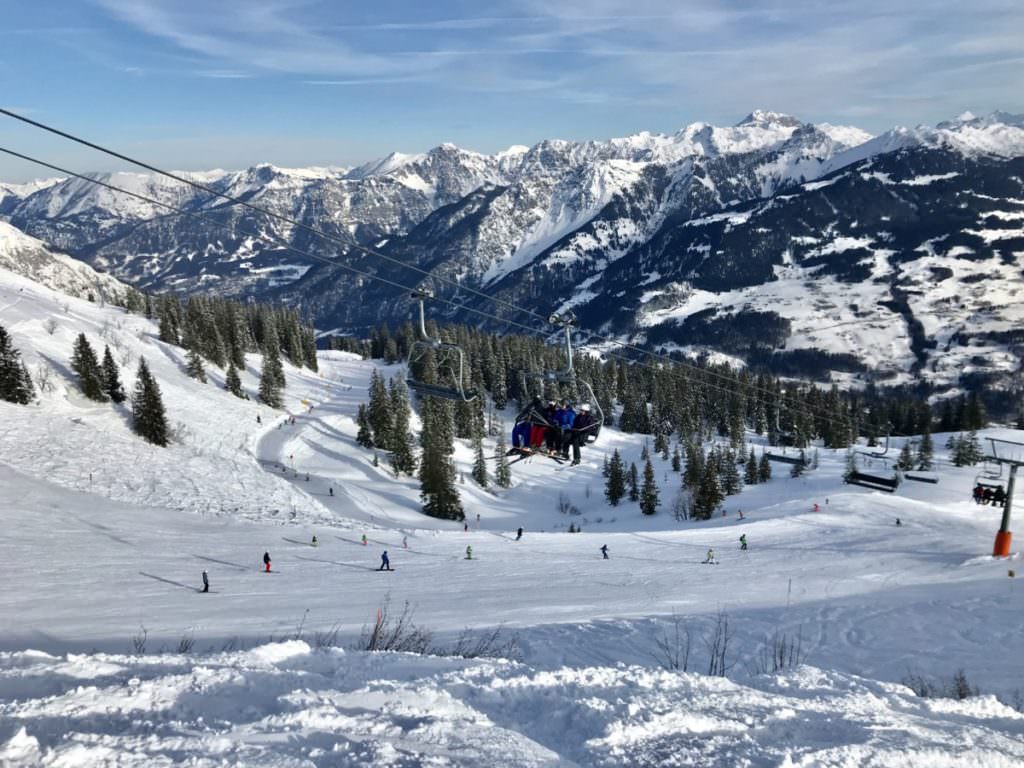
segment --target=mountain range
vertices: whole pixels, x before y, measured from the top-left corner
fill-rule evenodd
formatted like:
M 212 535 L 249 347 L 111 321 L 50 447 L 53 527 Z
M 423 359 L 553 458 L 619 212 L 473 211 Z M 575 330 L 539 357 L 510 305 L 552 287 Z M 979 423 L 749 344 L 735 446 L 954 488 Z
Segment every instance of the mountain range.
M 479 324 L 478 309 L 506 320 L 536 324 L 536 320 L 479 296 L 478 291 L 541 315 L 572 308 L 581 320 L 580 342 L 594 341 L 589 330 L 689 355 L 706 354 L 845 384 L 858 379 L 890 384 L 926 381 L 944 389 L 981 381 L 1012 388 L 1024 351 L 1024 306 L 1017 297 L 1024 284 L 1024 117 L 996 112 L 981 118 L 966 114 L 933 127 L 896 128 L 874 137 L 854 127 L 806 123 L 782 113 L 755 111 L 733 127 L 694 123 L 671 135 L 645 133 L 601 142 L 544 141 L 487 156 L 445 144 L 418 155 L 395 154 L 360 167 L 288 169 L 263 164 L 246 170 L 192 173 L 197 182 L 331 235 L 331 240 L 157 175 L 128 173 L 98 174 L 98 179 L 174 207 L 178 213 L 75 179 L 0 186 L 0 217 L 19 230 L 146 291 L 208 292 L 278 301 L 303 308 L 321 328 L 352 332 L 410 317 L 407 291 L 398 286 L 355 277 L 332 259 L 402 286 L 414 286 L 422 276 L 404 264 L 440 275 L 429 287 L 466 309 L 436 303 L 432 315 Z M 390 261 L 355 249 L 353 241 L 390 257 Z

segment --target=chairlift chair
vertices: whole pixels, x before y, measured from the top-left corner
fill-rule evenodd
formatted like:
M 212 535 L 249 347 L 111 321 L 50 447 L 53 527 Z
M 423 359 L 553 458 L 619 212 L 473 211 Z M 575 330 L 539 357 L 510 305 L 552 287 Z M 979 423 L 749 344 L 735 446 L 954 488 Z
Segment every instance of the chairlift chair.
M 570 311 L 560 314 L 552 314 L 549 319 L 550 324 L 561 326 L 565 332 L 566 367 L 560 370 L 536 372 L 523 372 L 524 377 L 554 384 L 570 384 L 583 391 L 592 410 L 593 423 L 584 430 L 572 430 L 578 432 L 585 432 L 584 439 L 586 445 L 593 444 L 599 436 L 604 420 L 604 413 L 590 383 L 578 377 L 574 368 L 571 329 L 576 320 L 575 315 Z M 514 429 L 527 425 L 544 431 L 558 427 L 544 416 L 543 409 L 537 407 L 537 399 L 520 412 L 516 419 Z M 546 456 L 559 463 L 566 461 L 559 455 L 543 451 L 532 438 L 526 445 L 513 445 L 509 453 L 519 455 L 511 464 L 536 455 Z
M 463 384 L 463 378 L 465 366 L 465 354 L 459 345 L 443 341 L 428 334 L 426 329 L 424 304 L 426 299 L 433 297 L 433 292 L 426 290 L 418 290 L 411 293 L 411 298 L 418 302 L 419 318 L 418 337 L 410 346 L 406 362 L 407 374 L 407 387 L 421 396 L 430 396 L 453 401 L 472 402 L 479 396 L 474 389 L 466 389 Z M 447 357 L 456 363 L 452 368 L 452 375 L 455 383 L 454 387 L 420 381 L 414 376 L 414 365 L 430 351 L 434 351 L 438 355 L 440 368 L 440 358 Z

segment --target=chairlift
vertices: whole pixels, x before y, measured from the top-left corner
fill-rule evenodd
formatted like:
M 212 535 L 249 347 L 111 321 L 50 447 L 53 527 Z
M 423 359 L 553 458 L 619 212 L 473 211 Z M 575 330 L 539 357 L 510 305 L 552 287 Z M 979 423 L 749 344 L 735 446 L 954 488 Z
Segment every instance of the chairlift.
M 411 298 L 418 302 L 419 316 L 418 337 L 410 346 L 406 362 L 407 374 L 407 387 L 421 396 L 430 396 L 453 401 L 471 402 L 479 396 L 474 389 L 464 389 L 463 382 L 465 363 L 465 354 L 459 345 L 442 341 L 429 335 L 426 331 L 424 302 L 428 298 L 433 298 L 433 292 L 425 289 L 411 292 Z M 447 358 L 454 363 L 451 372 L 455 383 L 455 387 L 448 387 L 438 383 L 429 383 L 418 380 L 414 373 L 414 365 L 421 360 L 431 350 L 438 356 L 438 368 L 442 368 L 442 358 Z
M 891 477 L 887 477 L 863 473 L 855 470 L 847 474 L 844 478 L 843 482 L 886 492 L 894 492 L 900 484 L 900 478 L 898 472 Z
M 538 372 L 523 372 L 524 377 L 554 384 L 569 384 L 575 386 L 579 394 L 585 395 L 587 403 L 592 410 L 592 424 L 582 429 L 573 429 L 583 440 L 586 445 L 593 444 L 597 439 L 604 421 L 604 413 L 590 383 L 578 377 L 574 368 L 571 332 L 576 320 L 574 313 L 567 311 L 561 314 L 555 313 L 549 317 L 550 324 L 563 327 L 565 337 L 566 365 L 563 369 Z M 558 463 L 564 463 L 566 459 L 558 453 L 547 448 L 548 436 L 555 430 L 563 430 L 545 412 L 541 398 L 537 397 L 516 417 L 513 433 L 513 445 L 509 451 L 509 455 L 517 455 L 513 463 L 539 455 L 550 458 Z

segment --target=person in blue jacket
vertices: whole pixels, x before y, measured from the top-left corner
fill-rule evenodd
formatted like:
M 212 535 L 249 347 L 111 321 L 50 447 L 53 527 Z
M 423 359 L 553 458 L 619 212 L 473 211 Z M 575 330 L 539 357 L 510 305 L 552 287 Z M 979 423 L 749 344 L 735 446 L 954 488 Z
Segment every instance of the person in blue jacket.
M 382 553 L 381 560 L 381 565 L 377 570 L 381 571 L 386 570 L 390 571 L 391 570 L 388 553 L 386 550 Z
M 567 402 L 563 402 L 561 411 L 559 413 L 559 426 L 562 432 L 562 438 L 560 447 L 563 458 L 568 458 L 573 436 L 573 428 L 576 416 L 576 412 Z

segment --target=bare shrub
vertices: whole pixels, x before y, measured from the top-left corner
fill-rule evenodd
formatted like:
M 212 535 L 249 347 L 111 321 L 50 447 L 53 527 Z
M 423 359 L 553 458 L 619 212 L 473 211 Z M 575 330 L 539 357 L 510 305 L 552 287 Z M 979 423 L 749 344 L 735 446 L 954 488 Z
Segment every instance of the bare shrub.
M 136 655 L 144 655 L 146 652 L 146 648 L 148 640 L 148 631 L 144 625 L 140 624 L 140 631 L 131 637 L 131 645 L 133 650 Z
M 56 320 L 51 317 L 46 320 L 43 325 L 44 329 L 49 335 L 53 335 L 58 328 L 58 324 Z
M 557 508 L 560 513 L 564 515 L 577 515 L 581 514 L 578 508 L 572 504 L 568 496 L 563 493 L 559 493 L 557 504 Z
M 54 380 L 54 376 L 52 368 L 45 363 L 40 363 L 36 366 L 34 378 L 37 388 L 41 393 L 50 393 L 54 391 L 56 387 Z
M 178 642 L 177 651 L 178 654 L 187 654 L 191 652 L 195 644 L 194 631 L 192 630 L 187 630 L 181 637 Z
M 715 622 L 710 634 L 706 634 L 703 639 L 709 655 L 708 675 L 725 677 L 730 669 L 734 666 L 735 662 L 729 663 L 728 658 L 728 650 L 732 637 L 732 631 L 730 627 L 728 615 L 720 609 L 716 616 Z
M 416 625 L 413 620 L 413 610 L 407 600 L 401 612 L 395 616 L 390 609 L 390 598 L 386 598 L 382 606 L 378 609 L 374 624 L 364 628 L 355 649 L 370 651 L 388 651 L 407 652 L 425 654 L 430 649 L 431 633 L 427 630 Z
M 521 660 L 522 656 L 518 635 L 506 636 L 503 626 L 499 626 L 476 634 L 466 627 L 457 638 L 454 644 L 446 648 L 434 650 L 434 655 L 458 657 L 467 659 L 482 658 Z
M 900 682 L 909 688 L 918 696 L 924 698 L 948 698 L 961 700 L 980 695 L 982 691 L 977 687 L 971 685 L 963 668 L 956 671 L 948 680 L 927 678 L 919 673 L 910 671 Z M 1017 691 L 1018 701 L 1021 693 Z
M 776 630 L 770 637 L 766 636 L 753 661 L 753 673 L 758 674 L 772 674 L 795 668 L 801 665 L 805 662 L 807 654 L 802 645 L 802 626 L 798 631 L 796 637 L 791 637 L 785 633 L 781 634 Z
M 314 646 L 318 649 L 337 647 L 340 630 L 340 625 L 336 624 L 326 630 L 317 630 L 314 635 Z
M 667 627 L 663 626 L 654 639 L 655 647 L 652 657 L 662 668 L 668 671 L 688 672 L 688 665 L 691 648 L 691 636 L 685 619 L 674 612 L 672 618 Z

